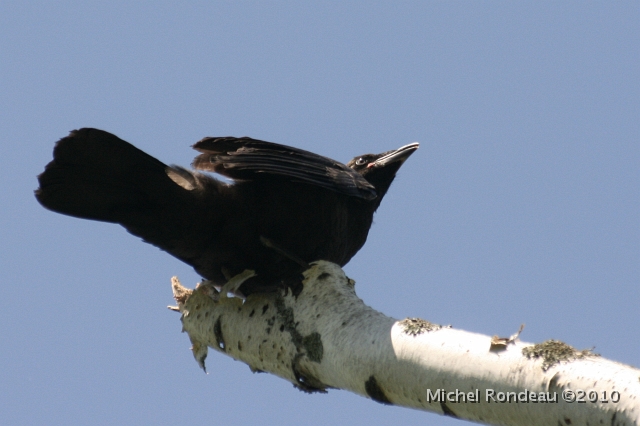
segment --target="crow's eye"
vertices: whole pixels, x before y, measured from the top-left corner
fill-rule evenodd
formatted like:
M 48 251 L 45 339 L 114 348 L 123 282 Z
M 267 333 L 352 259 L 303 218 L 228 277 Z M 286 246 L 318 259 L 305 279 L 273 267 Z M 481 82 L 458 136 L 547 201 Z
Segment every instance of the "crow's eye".
M 363 158 L 359 158 L 360 159 L 356 160 L 356 163 L 354 164 L 361 166 L 359 165 L 364 165 L 366 162 L 367 161 Z

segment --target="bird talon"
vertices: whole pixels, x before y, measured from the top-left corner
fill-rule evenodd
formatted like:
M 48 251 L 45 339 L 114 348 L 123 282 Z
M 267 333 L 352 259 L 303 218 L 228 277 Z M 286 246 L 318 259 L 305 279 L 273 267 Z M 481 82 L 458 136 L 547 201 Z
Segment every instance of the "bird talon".
M 244 282 L 249 279 L 257 275 L 254 270 L 247 269 L 242 272 L 234 276 L 225 283 L 222 287 L 220 291 L 220 299 L 227 298 L 229 293 L 236 295 L 240 294 L 239 289 Z

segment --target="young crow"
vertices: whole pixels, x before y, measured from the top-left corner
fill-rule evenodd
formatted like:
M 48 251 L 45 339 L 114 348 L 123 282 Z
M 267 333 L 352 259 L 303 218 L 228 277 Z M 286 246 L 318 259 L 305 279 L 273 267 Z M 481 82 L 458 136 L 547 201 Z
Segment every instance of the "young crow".
M 40 186 L 35 192 L 37 200 L 47 209 L 70 216 L 120 224 L 130 232 L 192 266 L 202 276 L 219 287 L 248 269 L 256 275 L 230 289 L 242 295 L 273 290 L 296 280 L 309 262 L 322 259 L 344 266 L 365 243 L 375 212 L 404 161 L 419 147 L 416 142 L 392 151 L 355 157 L 347 165 L 304 150 L 248 138 L 220 137 L 203 139 L 193 146 L 200 153 L 193 162 L 194 169 L 214 172 L 232 179 L 234 183 L 225 183 L 207 174 L 166 165 L 112 134 L 97 129 L 83 128 L 72 132 L 55 145 L 52 160 L 38 178 Z

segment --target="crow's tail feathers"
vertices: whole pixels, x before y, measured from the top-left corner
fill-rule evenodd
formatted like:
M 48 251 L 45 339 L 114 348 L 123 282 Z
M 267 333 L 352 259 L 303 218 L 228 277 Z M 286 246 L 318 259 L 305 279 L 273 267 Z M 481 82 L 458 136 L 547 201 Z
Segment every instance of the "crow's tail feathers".
M 38 178 L 40 186 L 35 192 L 36 199 L 46 208 L 67 215 L 101 221 L 121 223 L 127 215 L 138 214 L 157 206 L 158 196 L 162 197 L 167 190 L 177 190 L 175 183 L 168 177 L 166 165 L 112 134 L 96 129 L 84 128 L 72 132 L 66 137 L 57 142 L 53 152 L 53 159 Z
M 72 132 L 55 145 L 53 159 L 38 178 L 40 186 L 35 192 L 36 199 L 47 209 L 67 215 L 87 219 L 121 224 L 131 233 L 197 267 L 197 261 L 209 232 L 211 209 L 206 203 L 215 203 L 215 180 L 177 167 L 170 167 L 110 133 L 95 129 L 83 128 Z

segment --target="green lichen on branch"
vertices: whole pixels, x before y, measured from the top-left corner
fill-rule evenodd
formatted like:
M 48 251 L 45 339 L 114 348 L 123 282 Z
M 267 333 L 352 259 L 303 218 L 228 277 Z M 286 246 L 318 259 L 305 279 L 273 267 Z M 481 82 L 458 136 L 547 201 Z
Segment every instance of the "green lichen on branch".
M 529 359 L 543 358 L 542 370 L 546 371 L 553 366 L 561 362 L 567 362 L 579 359 L 583 359 L 589 357 L 596 357 L 600 355 L 595 353 L 588 349 L 582 350 L 580 351 L 563 342 L 551 339 L 535 345 L 523 348 L 522 351 L 523 355 Z
M 416 336 L 421 334 L 427 332 L 435 331 L 443 328 L 442 325 L 432 323 L 428 321 L 418 318 L 406 318 L 398 323 L 403 329 L 404 333 L 412 336 Z M 446 328 L 450 328 L 450 326 L 444 326 Z

